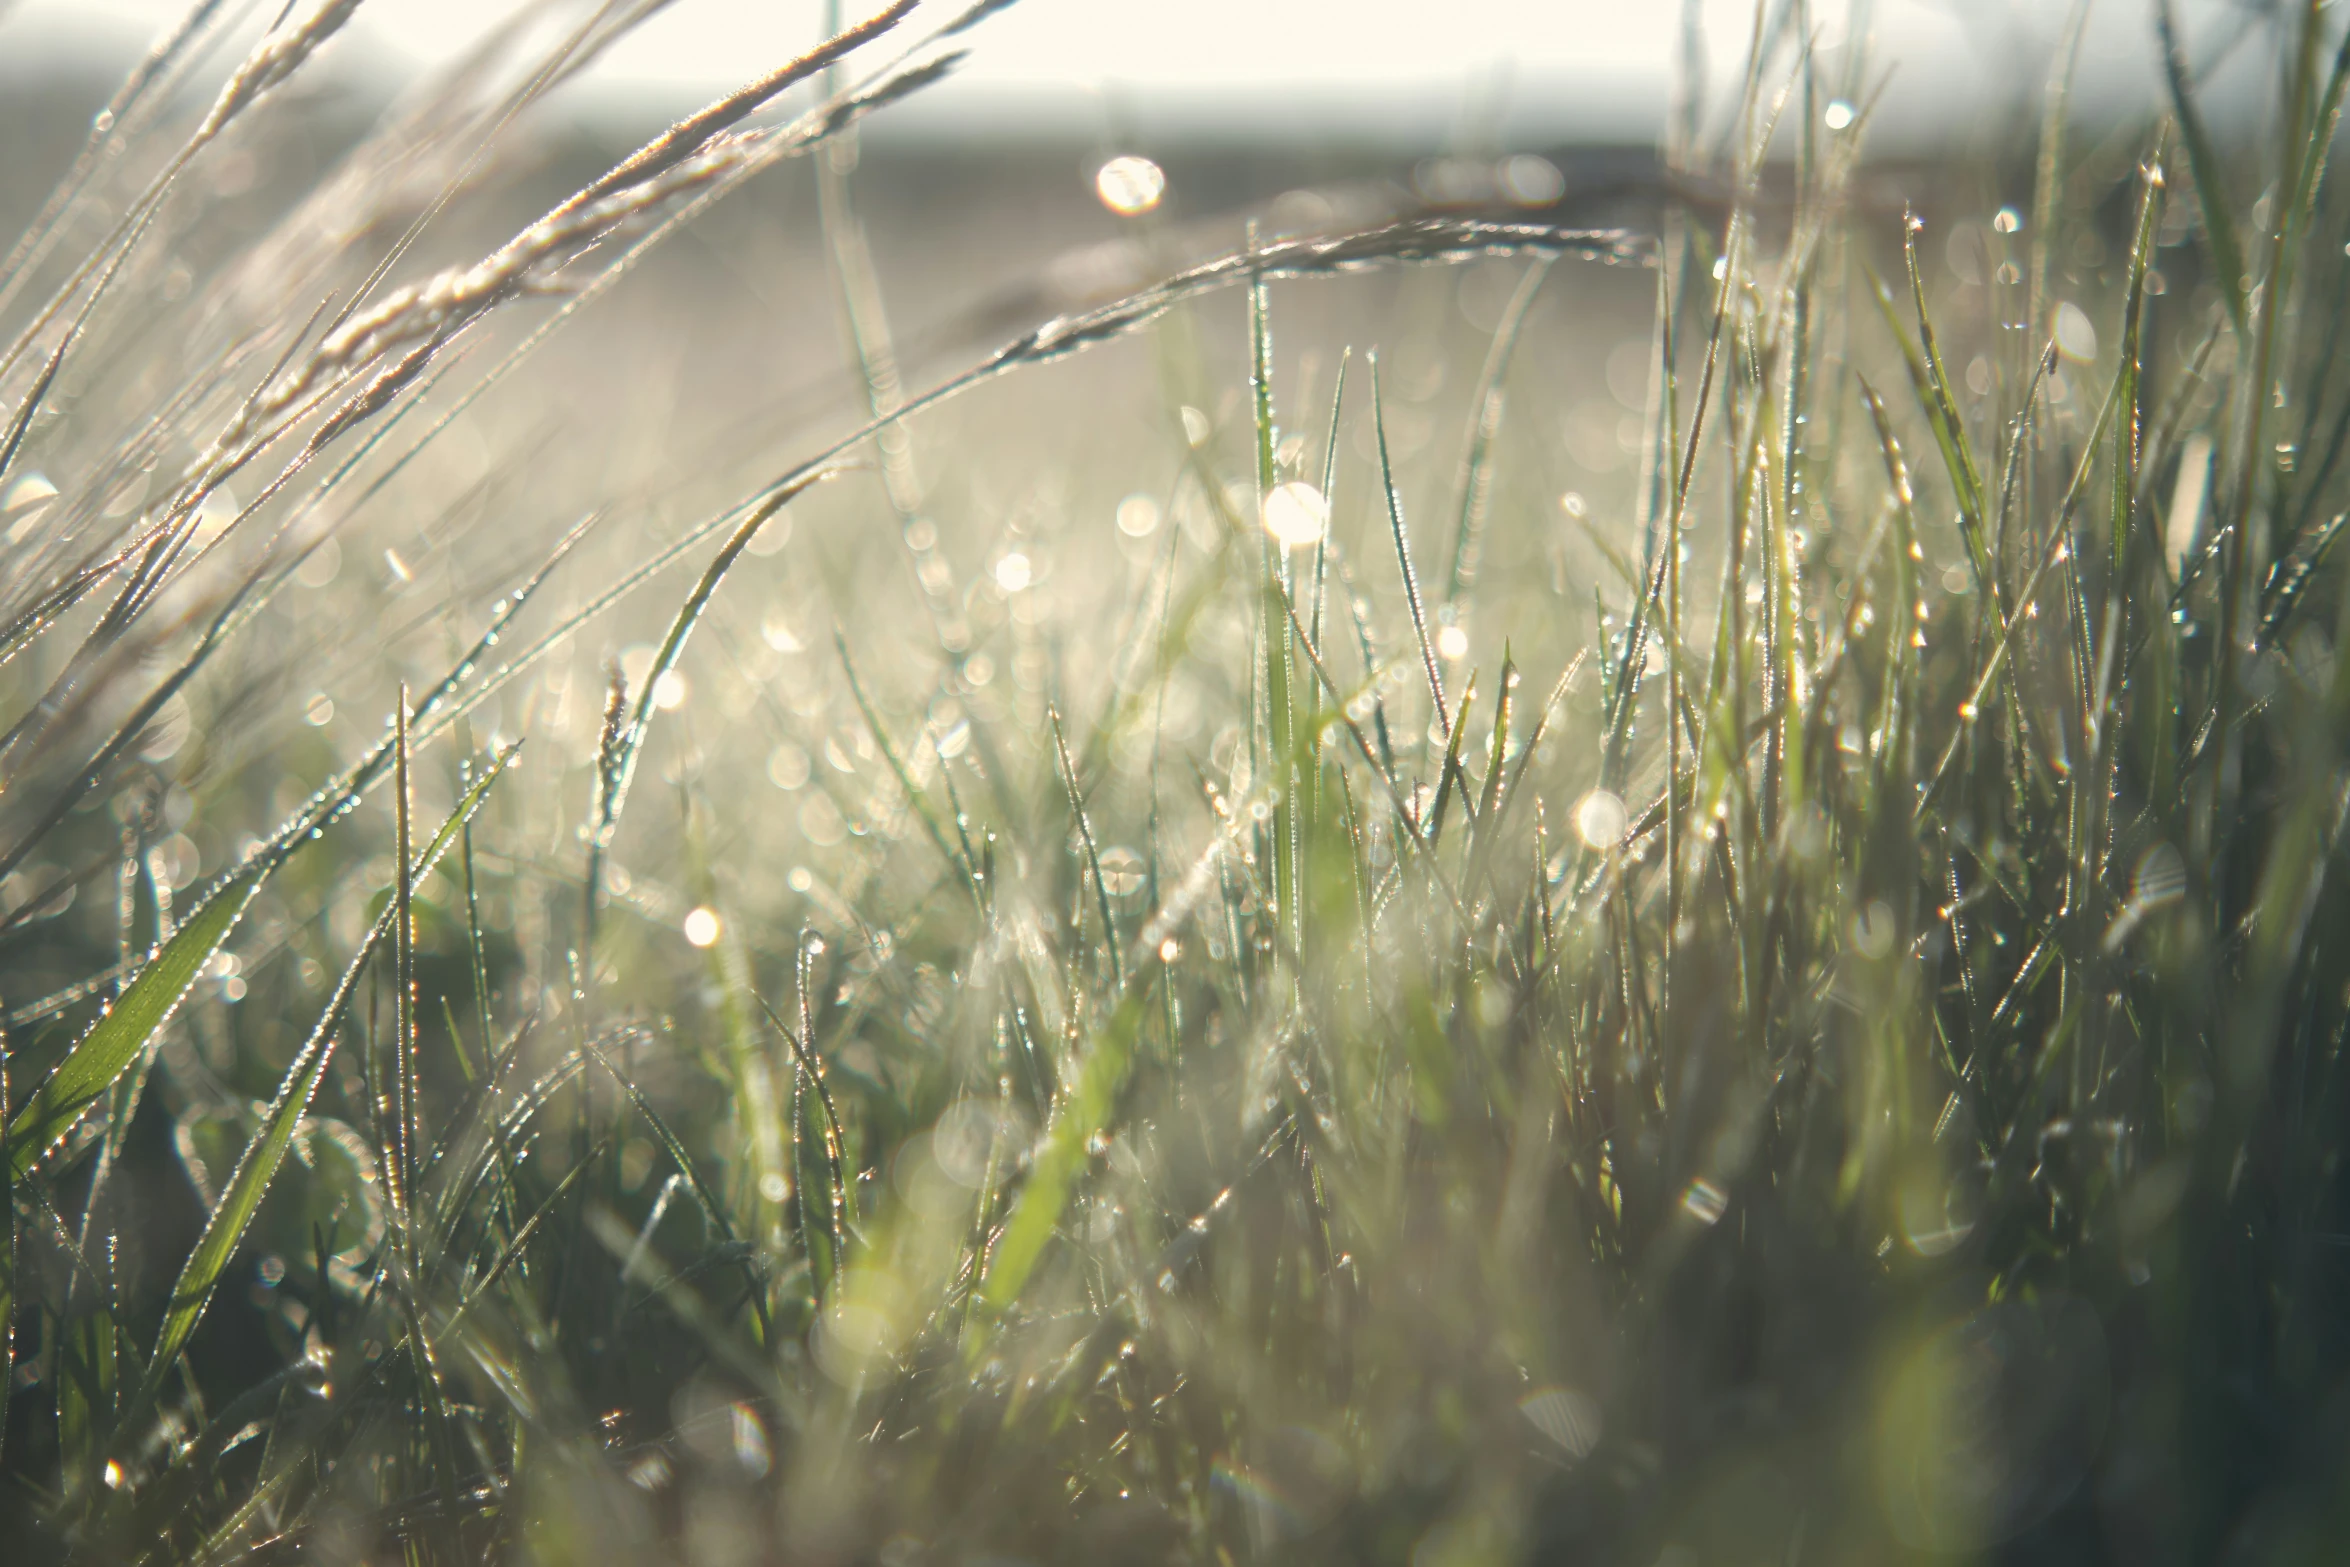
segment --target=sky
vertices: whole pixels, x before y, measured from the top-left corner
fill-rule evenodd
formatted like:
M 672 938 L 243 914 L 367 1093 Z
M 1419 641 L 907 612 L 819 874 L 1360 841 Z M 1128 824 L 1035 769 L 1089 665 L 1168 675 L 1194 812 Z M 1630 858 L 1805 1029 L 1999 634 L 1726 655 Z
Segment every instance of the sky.
M 951 88 L 906 106 L 906 119 L 935 129 L 975 120 L 1179 125 L 1240 133 L 1312 129 L 1407 133 L 1479 103 L 1520 134 L 1653 136 L 1668 103 L 1681 25 L 1676 0 L 1022 0 L 971 35 L 976 52 Z M 1879 126 L 1894 135 L 1926 133 L 2028 94 L 2071 7 L 2063 0 L 1859 0 L 1874 58 L 1894 67 Z M 801 51 L 819 34 L 824 0 L 677 0 L 598 67 L 598 90 L 677 99 L 730 83 Z M 175 16 L 186 0 L 15 0 L 0 0 L 0 67 L 57 50 L 130 50 Z M 401 69 L 440 58 L 514 7 L 514 0 L 365 0 L 346 50 Z M 2092 9 L 2080 88 L 2091 102 L 2138 98 L 2156 83 L 2146 0 L 2100 0 Z M 1753 0 L 1700 0 L 1712 76 L 1719 83 L 1736 70 L 1754 20 Z M 2214 37 L 2233 0 L 2183 0 L 2189 39 Z M 1822 47 L 1835 51 L 1849 26 L 1846 0 L 1813 0 Z M 964 0 L 925 0 L 925 13 L 944 18 Z M 852 19 L 880 0 L 844 0 Z

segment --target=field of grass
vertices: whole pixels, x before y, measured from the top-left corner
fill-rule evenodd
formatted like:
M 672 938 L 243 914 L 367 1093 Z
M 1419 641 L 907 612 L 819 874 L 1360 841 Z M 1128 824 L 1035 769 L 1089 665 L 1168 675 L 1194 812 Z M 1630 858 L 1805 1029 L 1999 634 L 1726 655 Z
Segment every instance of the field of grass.
M 1005 280 L 859 166 L 859 128 L 981 48 L 1002 4 L 893 6 L 630 152 L 532 137 L 647 0 L 548 5 L 378 111 L 312 91 L 356 0 L 200 1 L 119 89 L 0 265 L 0 1558 L 14 1562 L 1377 1563 L 2327 1562 L 2350 1552 L 2350 881 L 2350 576 L 2332 552 L 2350 502 L 2350 202 L 2329 179 L 2350 39 L 2318 0 L 2248 12 L 2239 38 L 2277 84 L 2254 136 L 2216 142 L 2196 105 L 2212 39 L 2176 39 L 2137 119 L 2073 124 L 2059 55 L 2037 118 L 1905 171 L 1865 161 L 1887 63 L 1813 38 L 1807 0 L 1759 9 L 1750 47 L 1675 119 L 1639 229 L 1572 228 L 1549 164 L 1486 154 L 1423 167 L 1416 195 L 1299 192 L 1222 227 L 1145 163 L 1105 170 L 1089 247 Z

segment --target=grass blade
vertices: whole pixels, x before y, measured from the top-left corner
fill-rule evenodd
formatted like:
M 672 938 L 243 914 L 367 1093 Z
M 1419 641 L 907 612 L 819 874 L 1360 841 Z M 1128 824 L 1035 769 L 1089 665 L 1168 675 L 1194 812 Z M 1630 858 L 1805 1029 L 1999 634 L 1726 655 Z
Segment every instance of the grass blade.
M 2082 41 L 2090 13 L 2090 0 L 2076 0 L 2057 52 L 2058 62 L 2045 88 L 2035 182 L 2025 321 L 2039 321 L 2041 303 L 2046 297 L 2048 272 L 2054 233 L 2065 136 L 2069 125 L 2071 96 Z
M 1473 810 L 1466 798 L 1466 781 L 1461 762 L 1468 717 L 1477 690 L 1473 672 L 1462 692 L 1456 717 L 1458 721 L 1451 725 L 1436 791 L 1425 820 L 1416 825 L 1431 847 L 1438 843 L 1449 803 L 1457 784 L 1463 794 L 1464 807 Z
M 1457 479 L 1456 530 L 1444 602 L 1451 606 L 1474 588 L 1480 538 L 1491 489 L 1491 453 L 1502 424 L 1505 405 L 1504 382 L 1530 310 L 1555 260 L 1545 257 L 1533 263 L 1508 303 L 1497 326 L 1472 399 L 1469 437 Z
M 1377 354 L 1370 355 L 1371 390 L 1376 441 L 1380 461 L 1382 489 L 1413 626 L 1440 729 L 1449 738 L 1452 727 L 1438 663 L 1429 632 L 1412 556 L 1399 490 L 1396 485 L 1385 427 Z
M 1103 924 L 1103 943 L 1112 961 L 1114 987 L 1122 992 L 1125 984 L 1124 961 L 1095 838 L 1064 737 L 1058 709 L 1048 708 L 1048 722 L 1060 775 L 1085 858 L 1085 873 L 1094 884 L 1099 915 Z
M 1926 405 L 1962 512 L 1962 526 L 1986 596 L 1996 593 L 1997 577 L 1988 556 L 1984 530 L 1987 520 L 1986 492 L 1963 420 L 1954 397 L 1927 305 L 1916 240 L 1922 225 L 1914 216 L 1904 224 L 1904 258 L 1918 323 L 1920 360 L 1913 360 L 1913 375 L 1922 363 L 1921 399 Z
M 7 1155 L 8 1135 L 4 1114 L 0 1114 L 0 1388 L 14 1388 L 14 1324 L 16 1301 L 16 1233 L 13 1168 Z M 4 1112 L 8 1097 L 6 1051 L 0 1048 L 0 1112 Z M 5 1457 L 5 1422 L 0 1420 L 0 1459 Z
M 153 1402 L 200 1321 L 277 1171 L 331 1059 L 338 1029 L 363 975 L 399 915 L 399 904 L 381 914 L 348 965 L 311 1033 L 285 1073 L 253 1139 L 247 1145 L 173 1287 L 144 1381 L 122 1424 L 126 1432 Z M 431 869 L 469 821 L 519 748 L 519 742 L 505 748 L 483 769 L 420 856 L 402 867 L 401 881 L 408 885 Z
M 43 1081 L 9 1124 L 7 1140 L 9 1171 L 19 1180 L 69 1133 L 82 1116 L 132 1064 L 170 1017 L 211 958 L 233 931 L 272 867 L 265 861 L 253 865 L 216 889 L 137 974 L 105 1017 L 97 1022 Z
M 1352 354 L 1350 349 L 1342 352 L 1334 381 L 1320 489 L 1324 509 L 1325 527 L 1316 543 L 1313 587 L 1307 626 L 1312 639 L 1318 647 L 1322 637 L 1330 552 L 1330 522 L 1334 506 L 1334 490 L 1345 385 Z
M 1287 548 L 1263 525 L 1277 478 L 1276 453 L 1278 441 L 1273 398 L 1269 294 L 1261 274 L 1250 286 L 1251 389 L 1256 476 L 1256 537 L 1263 563 L 1260 614 L 1266 704 L 1268 761 L 1279 791 L 1270 825 L 1273 914 L 1296 941 L 1301 844 L 1298 828 L 1294 702 L 1294 660 L 1284 611 L 1290 594 Z M 1254 250 L 1257 238 L 1253 225 L 1249 232 L 1249 247 Z M 1103 894 L 1105 922 L 1108 916 L 1106 889 Z M 1114 927 L 1106 932 L 1116 948 Z M 1074 775 L 1069 775 L 1074 803 Z
M 605 784 L 599 790 L 595 818 L 589 837 L 589 861 L 586 882 L 586 915 L 592 953 L 601 865 L 614 835 L 657 706 L 655 698 L 664 676 L 673 670 L 701 616 L 732 566 L 766 523 L 805 490 L 836 476 L 842 469 L 826 468 L 803 474 L 760 500 L 735 528 L 678 610 L 647 672 L 633 712 L 606 747 Z
M 394 769 L 394 819 L 395 833 L 392 942 L 395 980 L 394 1039 L 395 1144 L 386 1184 L 391 1207 L 404 1242 L 408 1276 L 417 1276 L 418 1248 L 411 1204 L 419 1143 L 416 1045 L 417 1037 L 412 851 L 412 797 L 408 714 L 410 693 L 403 685 L 396 714 Z
M 204 1314 L 223 1274 L 277 1171 L 332 1056 L 336 1030 L 374 947 L 370 942 L 348 968 L 320 1020 L 287 1071 L 257 1133 L 246 1148 L 173 1288 L 143 1386 L 130 1408 L 133 1420 L 151 1404 Z
M 1145 1010 L 1147 986 L 1130 984 L 1079 1071 L 1075 1088 L 1060 1104 L 1012 1212 L 989 1257 L 979 1291 L 981 1299 L 998 1311 L 1008 1309 L 1019 1297 L 1055 1231 L 1088 1158 L 1087 1141 L 1107 1124 L 1130 1069 Z
M 2240 334 L 2248 328 L 2244 253 L 2229 209 L 2227 179 L 2191 91 L 2188 66 L 2177 33 L 2171 0 L 2158 0 L 2155 17 L 2165 75 L 2178 123 L 2186 146 L 2212 269 L 2230 317 Z

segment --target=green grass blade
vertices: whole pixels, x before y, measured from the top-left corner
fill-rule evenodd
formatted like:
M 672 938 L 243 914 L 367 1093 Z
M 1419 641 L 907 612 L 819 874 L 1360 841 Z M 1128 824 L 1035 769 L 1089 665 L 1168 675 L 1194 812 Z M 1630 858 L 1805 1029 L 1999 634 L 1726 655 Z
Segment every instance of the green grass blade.
M 1491 737 L 1486 777 L 1475 815 L 1479 831 L 1495 809 L 1501 791 L 1514 703 L 1514 694 L 1519 678 L 1514 661 L 1506 648 L 1499 682 L 1495 721 Z
M 1085 859 L 1085 873 L 1093 883 L 1103 927 L 1103 944 L 1112 960 L 1114 988 L 1123 991 L 1125 983 L 1124 959 L 1093 829 L 1067 748 L 1058 709 L 1048 707 L 1047 717 L 1058 768 Z
M 2068 489 L 2048 532 L 2048 544 L 2019 594 L 2019 602 L 2031 603 L 2047 574 L 2070 556 L 2070 527 L 2085 496 L 2099 445 L 2105 438 L 2107 423 L 2115 414 L 2119 384 L 2116 380 L 2081 446 L 2081 455 Z M 1960 709 L 1963 715 L 1978 712 L 1994 680 L 2001 678 L 2018 625 L 2011 621 L 2002 629 Z M 1938 796 L 1971 725 L 1963 723 L 1950 738 L 1936 766 L 1919 787 L 1919 811 L 1924 812 Z
M 1371 391 L 1376 445 L 1380 462 L 1382 489 L 1410 613 L 1440 729 L 1449 736 L 1452 725 L 1436 655 L 1428 631 L 1424 607 L 1413 562 L 1400 494 L 1396 484 L 1385 428 L 1378 362 L 1375 351 L 1370 357 Z
M 1418 824 L 1424 838 L 1432 846 L 1438 842 L 1450 800 L 1457 786 L 1462 790 L 1466 807 L 1466 782 L 1461 763 L 1468 717 L 1477 690 L 1473 672 L 1461 693 L 1456 713 L 1456 721 L 1451 725 L 1436 792 L 1425 821 Z
M 211 958 L 231 934 L 271 868 L 264 862 L 250 867 L 220 886 L 136 975 L 108 1013 L 91 1028 L 32 1094 L 10 1123 L 7 1138 L 9 1168 L 14 1178 L 22 1179 L 45 1154 L 62 1141 L 92 1104 L 101 1098 L 166 1023 Z
M 14 1323 L 16 1300 L 16 1235 L 13 1169 L 7 1156 L 8 1134 L 4 1116 L 0 1116 L 0 1388 L 14 1388 Z M 0 1049 L 0 1109 L 5 1107 L 8 1095 L 6 1054 Z M 5 1458 L 5 1422 L 0 1420 L 0 1460 Z
M 834 634 L 835 647 L 852 697 L 887 765 L 903 790 L 909 806 L 937 851 L 952 867 L 976 903 L 983 902 L 967 855 L 950 844 L 929 799 L 918 785 L 887 732 L 856 671 L 845 636 L 837 627 Z
M 567 1170 L 553 1190 L 514 1231 L 489 1267 L 474 1280 L 472 1287 L 438 1329 L 444 1337 L 455 1332 L 470 1312 L 493 1288 L 525 1250 L 543 1222 L 586 1174 L 598 1166 L 608 1151 L 608 1144 L 599 1144 Z
M 386 1183 L 387 1197 L 405 1247 L 408 1274 L 415 1277 L 418 1255 L 411 1203 L 419 1149 L 416 1043 L 417 1034 L 414 938 L 411 750 L 409 742 L 409 692 L 403 685 L 396 713 L 394 773 L 394 825 L 395 833 L 392 942 L 395 979 L 394 1022 L 395 1142 Z
M 2141 463 L 2144 453 L 2141 384 L 2146 287 L 2160 220 L 2164 187 L 2157 171 L 2145 183 L 2130 261 L 2125 300 L 2121 355 L 2118 370 L 2120 380 L 2110 518 L 2112 562 L 2116 575 L 2125 572 Z
M 320 1021 L 288 1069 L 262 1121 L 262 1128 L 247 1146 L 172 1291 L 134 1412 L 143 1411 L 159 1393 L 179 1354 L 195 1330 L 280 1165 L 331 1058 L 336 1029 L 373 948 L 372 942 L 347 970 Z
M 1996 592 L 1996 577 L 1985 554 L 1983 531 L 1987 516 L 1986 490 L 1953 393 L 1926 302 L 1923 274 L 1917 251 L 1918 221 L 1912 218 L 1904 226 L 1904 258 L 1917 318 L 1924 394 L 1955 490 L 1986 594 Z
M 2339 45 L 2324 88 L 2311 123 L 2292 204 L 2285 212 L 2286 223 L 2296 231 L 2317 213 L 2317 192 L 2341 117 L 2346 89 L 2350 89 L 2350 31 L 2346 31 Z
M 2262 596 L 2262 616 L 2256 642 L 2265 648 L 2279 645 L 2311 583 L 2318 575 L 2350 520 L 2350 514 L 2337 514 L 2307 531 L 2272 571 Z
M 2065 135 L 2069 125 L 2071 97 L 2082 42 L 2091 9 L 2089 0 L 2076 0 L 2058 51 L 2058 63 L 2045 87 L 2034 193 L 2025 321 L 2039 321 L 2041 304 L 2046 296 L 2048 271 L 2055 230 Z
M 704 1217 L 725 1244 L 733 1244 L 737 1238 L 720 1195 L 711 1187 L 688 1149 L 639 1089 L 604 1053 L 589 1046 L 589 1058 L 600 1064 L 622 1089 L 686 1181 L 688 1188 Z M 751 1296 L 764 1312 L 764 1305 L 756 1289 Z M 780 1025 L 768 1007 L 770 1019 Z
M 1297 756 L 1294 704 L 1294 661 L 1284 610 L 1289 595 L 1287 550 L 1261 525 L 1277 478 L 1276 452 L 1278 441 L 1272 386 L 1272 354 L 1268 289 L 1261 274 L 1250 285 L 1251 385 L 1258 511 L 1252 522 L 1263 561 L 1260 608 L 1267 720 L 1266 742 L 1272 776 L 1279 791 L 1270 824 L 1273 913 L 1295 941 L 1301 911 L 1297 907 L 1301 849 L 1296 802 Z M 1248 240 L 1253 251 L 1257 236 L 1252 226 Z M 1069 780 L 1075 801 L 1074 775 Z M 1114 944 L 1114 928 L 1107 933 Z
M 1074 1091 L 1059 1106 L 1011 1215 L 990 1256 L 980 1288 L 981 1299 L 1000 1312 L 1019 1298 L 1059 1223 L 1089 1156 L 1088 1139 L 1106 1126 L 1133 1063 L 1134 1048 L 1146 1010 L 1147 984 L 1130 984 L 1079 1071 Z
M 1341 352 L 1333 388 L 1320 490 L 1325 510 L 1325 524 L 1322 536 L 1316 543 L 1313 588 L 1307 627 L 1313 640 L 1318 647 L 1323 633 L 1323 621 L 1331 548 L 1330 523 L 1334 515 L 1334 488 L 1337 469 L 1344 389 L 1351 358 L 1351 348 Z
M 313 1030 L 284 1075 L 277 1092 L 210 1215 L 173 1288 L 141 1388 L 123 1425 L 128 1429 L 160 1393 L 180 1353 L 202 1319 L 223 1273 L 253 1220 L 332 1057 L 337 1030 L 368 965 L 398 917 L 398 905 L 386 909 L 351 960 Z M 461 797 L 453 813 L 402 875 L 407 883 L 429 871 L 469 821 L 518 748 L 519 741 L 498 754 Z
M 1480 538 L 1491 492 L 1491 454 L 1502 424 L 1505 406 L 1504 382 L 1533 303 L 1554 262 L 1550 257 L 1534 262 L 1512 296 L 1495 331 L 1471 403 L 1469 434 L 1456 484 L 1456 529 L 1444 603 L 1455 604 L 1474 587 Z
M 2243 251 L 2228 205 L 2227 179 L 2190 89 L 2189 70 L 2176 30 L 2171 0 L 2158 0 L 2155 18 L 2166 80 L 2188 155 L 2214 274 L 2231 319 L 2240 333 L 2249 328 Z
M 702 615 L 732 566 L 766 523 L 799 495 L 845 470 L 828 467 L 804 474 L 766 496 L 744 516 L 708 565 L 672 621 L 647 672 L 634 709 L 610 749 L 608 782 L 600 791 L 589 842 L 589 865 L 586 888 L 587 915 L 592 933 L 603 854 L 609 849 L 656 709 L 655 697 L 664 676 L 673 670 Z

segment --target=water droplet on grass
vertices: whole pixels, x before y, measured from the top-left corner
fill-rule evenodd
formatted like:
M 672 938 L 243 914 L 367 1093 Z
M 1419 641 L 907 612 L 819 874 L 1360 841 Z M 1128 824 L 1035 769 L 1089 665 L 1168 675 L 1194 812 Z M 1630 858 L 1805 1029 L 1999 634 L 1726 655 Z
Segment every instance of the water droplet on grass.
M 1850 933 L 1853 946 L 1861 955 L 1872 960 L 1882 958 L 1891 950 L 1896 934 L 1896 923 L 1893 911 L 1884 901 L 1874 901 L 1857 913 L 1852 920 Z
M 1595 789 L 1586 795 L 1576 806 L 1575 822 L 1578 833 L 1591 848 L 1611 847 L 1622 839 L 1627 825 L 1626 813 L 1622 800 L 1612 792 L 1604 789 Z
M 1502 159 L 1496 169 L 1496 185 L 1501 195 L 1512 204 L 1523 207 L 1547 206 L 1559 200 L 1565 193 L 1566 183 L 1562 174 L 1550 160 L 1533 154 L 1519 154 Z
M 2088 363 L 2096 358 L 2098 346 L 2097 333 L 2088 315 L 2077 305 L 2068 301 L 2059 305 L 2054 318 L 2053 333 L 2059 352 L 2066 358 L 2079 363 Z
M 342 563 L 342 553 L 339 543 L 331 537 L 322 541 L 304 557 L 294 571 L 295 581 L 305 588 L 314 590 L 326 587 L 336 578 Z M 493 614 L 503 612 L 501 605 Z
M 1127 217 L 1152 211 L 1162 200 L 1166 185 L 1166 174 L 1154 161 L 1135 155 L 1124 155 L 1108 160 L 1096 173 L 1094 184 L 1099 200 L 1113 212 Z
M 746 1402 L 732 1405 L 731 1422 L 732 1447 L 736 1461 L 753 1478 L 764 1477 L 770 1466 L 769 1444 L 764 1428 L 755 1411 Z
M 787 743 L 777 746 L 771 753 L 767 763 L 767 773 L 770 780 L 776 787 L 789 791 L 799 788 L 807 782 L 811 771 L 810 758 L 805 750 L 794 744 Z
M 1115 512 L 1116 525 L 1121 533 L 1132 538 L 1145 538 L 1157 529 L 1161 520 L 1161 509 L 1156 499 L 1150 495 L 1138 493 L 1125 497 L 1119 504 Z
M 1728 1195 L 1708 1180 L 1700 1178 L 1692 1181 L 1682 1197 L 1682 1208 L 1700 1223 L 1710 1227 L 1719 1222 L 1727 1210 Z
M 789 543 L 792 530 L 791 515 L 787 507 L 771 517 L 752 535 L 746 546 L 747 553 L 760 557 L 771 557 L 781 552 Z
M 1536 1430 L 1575 1459 L 1586 1457 L 1597 1446 L 1604 1426 L 1601 1409 L 1593 1398 L 1573 1389 L 1547 1388 L 1530 1393 L 1519 1401 L 1520 1412 Z
M 1102 851 L 1099 856 L 1101 877 L 1105 890 L 1113 897 L 1129 896 L 1142 890 L 1146 879 L 1146 867 L 1142 856 L 1132 849 L 1122 846 L 1114 846 Z
M 20 477 L 0 493 L 0 518 L 11 521 L 10 541 L 14 542 L 20 537 L 19 530 L 29 524 L 34 513 L 42 509 L 59 494 L 57 487 L 39 472 L 29 472 Z
M 1267 532 L 1285 548 L 1294 550 L 1312 545 L 1322 538 L 1327 524 L 1328 509 L 1323 495 L 1312 485 L 1299 480 L 1276 486 L 1266 498 L 1263 509 L 1263 524 Z

